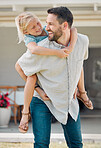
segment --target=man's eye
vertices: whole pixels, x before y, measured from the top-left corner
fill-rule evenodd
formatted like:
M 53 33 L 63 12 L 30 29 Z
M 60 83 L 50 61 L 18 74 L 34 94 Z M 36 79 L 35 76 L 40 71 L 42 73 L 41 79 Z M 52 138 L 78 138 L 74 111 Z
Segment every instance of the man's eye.
M 52 25 L 52 23 L 49 23 L 49 25 Z

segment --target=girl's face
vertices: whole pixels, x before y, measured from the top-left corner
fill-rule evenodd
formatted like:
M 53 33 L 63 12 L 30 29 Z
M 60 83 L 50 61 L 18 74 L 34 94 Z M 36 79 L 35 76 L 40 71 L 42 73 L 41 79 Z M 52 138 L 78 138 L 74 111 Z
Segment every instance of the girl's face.
M 34 36 L 38 36 L 42 34 L 42 29 L 43 31 L 42 26 L 40 22 L 37 18 L 32 18 L 29 23 L 27 27 L 26 33 L 24 34 L 29 34 Z

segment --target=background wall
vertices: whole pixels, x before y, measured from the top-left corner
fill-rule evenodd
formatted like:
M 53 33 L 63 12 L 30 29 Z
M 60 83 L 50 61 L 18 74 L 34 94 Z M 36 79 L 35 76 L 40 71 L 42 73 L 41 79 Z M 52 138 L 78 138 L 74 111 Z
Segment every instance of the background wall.
M 14 27 L 10 28 L 12 27 L 0 27 L 0 85 L 23 85 L 24 83 L 24 82 L 17 73 L 15 69 L 15 64 L 18 58 L 26 51 L 26 46 L 25 48 L 24 43 L 21 43 L 19 46 L 17 43 L 17 35 L 16 28 Z

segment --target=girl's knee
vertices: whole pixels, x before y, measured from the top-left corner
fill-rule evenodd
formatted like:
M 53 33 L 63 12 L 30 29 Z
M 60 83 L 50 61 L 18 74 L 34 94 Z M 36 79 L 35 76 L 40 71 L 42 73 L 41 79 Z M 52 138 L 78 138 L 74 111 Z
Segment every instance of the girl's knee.
M 34 82 L 36 82 L 37 79 L 36 74 L 35 75 L 29 76 L 28 76 L 27 80 L 29 80 L 30 82 L 30 80 Z
M 18 61 L 17 63 L 16 61 L 15 68 L 18 72 L 21 68 L 19 64 L 18 65 Z

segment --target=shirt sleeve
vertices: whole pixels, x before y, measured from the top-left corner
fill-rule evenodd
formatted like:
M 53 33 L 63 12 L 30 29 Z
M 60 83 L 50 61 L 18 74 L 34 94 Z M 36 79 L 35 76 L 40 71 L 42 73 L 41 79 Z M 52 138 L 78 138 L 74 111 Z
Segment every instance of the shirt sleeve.
M 26 46 L 29 44 L 27 43 L 34 42 L 36 43 L 36 38 L 33 36 L 29 35 L 25 35 L 24 41 Z

